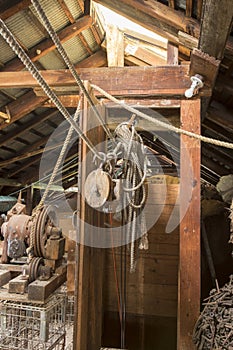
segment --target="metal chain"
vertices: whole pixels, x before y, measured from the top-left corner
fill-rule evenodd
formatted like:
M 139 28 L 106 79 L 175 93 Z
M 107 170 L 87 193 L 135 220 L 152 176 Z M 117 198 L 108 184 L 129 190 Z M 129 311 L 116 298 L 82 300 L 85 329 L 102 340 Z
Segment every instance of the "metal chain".
M 96 107 L 84 85 L 77 72 L 73 64 L 69 58 L 67 54 L 67 53 L 62 45 L 60 40 L 57 34 L 53 28 L 47 17 L 38 0 L 31 0 L 32 3 L 43 23 L 48 33 L 56 46 L 58 51 L 72 74 L 79 87 L 84 94 L 87 99 L 97 118 L 101 124 L 108 137 L 112 140 L 113 140 L 113 136 L 110 131 L 108 127 L 105 125 L 104 121 L 101 116 Z
M 14 36 L 11 32 L 0 17 L 0 34 L 5 40 L 20 59 L 22 62 L 32 75 L 35 78 L 46 94 L 53 102 L 64 117 L 72 126 L 79 136 L 87 145 L 93 154 L 99 159 L 100 159 L 99 155 L 95 147 L 88 138 L 84 135 L 76 122 L 72 118 L 67 110 L 63 105 L 57 96 L 44 79 L 34 64 L 17 41 Z

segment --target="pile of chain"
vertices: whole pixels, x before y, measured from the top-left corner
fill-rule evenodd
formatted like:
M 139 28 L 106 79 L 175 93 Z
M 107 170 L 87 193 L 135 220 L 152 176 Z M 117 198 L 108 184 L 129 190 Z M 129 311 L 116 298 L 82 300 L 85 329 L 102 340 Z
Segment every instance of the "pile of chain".
M 214 289 L 210 292 L 210 296 L 206 300 L 205 306 L 196 324 L 193 335 L 193 341 L 196 346 L 198 350 L 233 350 L 233 274 L 230 277 L 230 282 L 226 284 L 219 290 Z

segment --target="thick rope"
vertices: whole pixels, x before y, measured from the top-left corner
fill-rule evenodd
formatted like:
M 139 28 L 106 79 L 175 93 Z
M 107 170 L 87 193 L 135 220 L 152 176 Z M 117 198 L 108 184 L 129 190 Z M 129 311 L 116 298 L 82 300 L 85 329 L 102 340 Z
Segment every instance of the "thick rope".
M 144 205 L 146 198 L 146 193 L 144 184 L 145 176 L 147 169 L 147 159 L 144 152 L 144 147 L 142 139 L 135 129 L 134 125 L 129 122 L 119 124 L 115 130 L 116 137 L 119 142 L 122 155 L 124 162 L 123 173 L 126 184 L 123 188 L 123 192 L 124 204 L 128 207 L 127 212 L 127 238 L 131 244 L 130 249 L 130 272 L 134 272 L 136 268 L 136 259 L 135 255 L 136 251 L 136 245 L 135 241 L 138 227 L 138 215 L 142 214 Z M 144 233 L 145 224 L 140 230 L 144 237 L 145 231 Z M 140 159 L 143 160 L 143 170 L 142 172 Z M 141 246 L 143 249 L 147 245 L 142 242 Z
M 66 136 L 65 140 L 58 158 L 45 190 L 43 195 L 39 203 L 32 213 L 32 218 L 31 216 L 32 223 L 30 237 L 30 245 L 27 250 L 29 256 L 29 260 L 33 255 L 33 250 L 35 245 L 36 225 L 36 218 L 43 207 L 47 196 L 53 182 L 61 165 L 64 156 L 72 136 L 74 130 L 72 126 L 73 125 L 71 125 Z M 80 98 L 74 117 L 74 118 L 75 123 L 78 119 L 80 114 L 81 104 L 81 100 Z
M 181 134 L 197 139 L 206 143 L 212 144 L 218 146 L 233 149 L 233 143 L 218 140 L 203 136 L 183 129 L 176 127 L 172 125 L 156 119 L 136 109 L 117 99 L 98 86 L 94 85 L 96 84 L 91 84 L 91 87 L 96 90 L 102 94 L 107 98 L 113 102 L 121 106 L 127 110 L 137 115 L 142 118 L 147 120 L 157 125 L 158 126 L 163 127 L 167 129 L 176 133 Z
M 31 0 L 32 3 L 35 8 L 45 27 L 48 33 L 56 46 L 58 51 L 69 69 L 75 80 L 77 84 L 87 99 L 96 116 L 108 137 L 113 141 L 113 137 L 109 129 L 105 124 L 93 101 L 92 101 L 91 97 L 86 89 L 75 68 L 68 56 L 67 53 L 62 45 L 60 40 L 57 34 L 50 23 L 44 11 L 38 1 L 39 0 Z
M 0 17 L 0 34 L 5 40 L 16 54 L 41 87 L 49 98 L 50 98 L 64 117 L 72 126 L 79 136 L 87 145 L 93 154 L 99 159 L 100 159 L 99 155 L 94 145 L 90 141 L 83 133 L 76 122 L 73 119 L 66 108 L 63 105 L 57 96 L 44 79 L 34 64 L 21 46 L 17 41 L 14 36 L 11 32 L 7 27 L 2 19 Z
M 70 126 L 60 153 L 52 173 L 50 178 L 43 195 L 40 202 L 38 206 L 42 206 L 43 205 L 45 201 L 51 186 L 56 176 L 60 166 L 62 162 L 66 151 L 69 144 L 74 130 L 72 126 Z M 82 99 L 80 99 L 74 117 L 74 119 L 75 123 L 78 119 L 80 114 L 81 107 L 81 103 Z

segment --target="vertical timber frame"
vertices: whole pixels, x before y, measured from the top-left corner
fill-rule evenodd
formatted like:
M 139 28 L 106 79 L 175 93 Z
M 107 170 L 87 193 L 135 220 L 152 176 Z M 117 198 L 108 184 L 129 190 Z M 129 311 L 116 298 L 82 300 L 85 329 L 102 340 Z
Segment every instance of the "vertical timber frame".
M 75 290 L 75 309 L 74 332 L 74 350 L 93 350 L 100 349 L 101 345 L 102 329 L 102 300 L 104 249 L 92 247 L 84 244 L 86 228 L 85 223 L 89 224 L 88 230 L 92 229 L 93 233 L 97 232 L 100 225 L 101 218 L 101 214 L 94 212 L 92 208 L 87 205 L 83 196 L 83 186 L 87 176 L 93 169 L 94 165 L 92 161 L 94 156 L 89 150 L 86 144 L 81 140 L 79 144 L 79 186 L 78 207 L 79 219 L 77 237 L 78 242 L 77 249 L 77 258 Z M 97 145 L 105 140 L 105 135 L 102 127 L 96 124 L 96 119 L 84 95 L 80 124 L 80 126 L 85 135 L 90 139 L 93 145 Z M 88 83 L 85 82 L 86 89 L 91 94 L 92 92 Z
M 180 246 L 179 261 L 178 284 L 178 301 L 177 336 L 177 349 L 182 350 L 195 349 L 192 339 L 192 332 L 199 315 L 200 309 L 200 141 L 186 136 L 182 134 L 181 139 L 180 166 L 180 214 L 182 219 L 180 223 Z M 200 135 L 200 99 L 192 100 L 181 100 L 181 112 L 180 112 L 182 128 Z M 192 185 L 192 191 L 187 210 L 186 211 L 185 204 L 190 187 Z M 192 179 L 190 179 L 190 169 L 192 169 Z

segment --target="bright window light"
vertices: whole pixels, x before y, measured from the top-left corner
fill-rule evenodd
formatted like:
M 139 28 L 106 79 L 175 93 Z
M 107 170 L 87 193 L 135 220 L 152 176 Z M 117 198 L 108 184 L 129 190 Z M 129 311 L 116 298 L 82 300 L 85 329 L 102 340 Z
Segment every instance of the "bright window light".
M 113 11 L 99 4 L 94 3 L 94 5 L 99 13 L 101 13 L 104 19 L 105 23 L 102 24 L 106 26 L 105 27 L 109 24 L 113 24 L 117 26 L 120 30 L 124 31 L 124 30 L 128 29 L 156 40 L 161 41 L 161 43 L 167 43 L 167 39 L 137 24 L 121 15 L 120 15 Z

